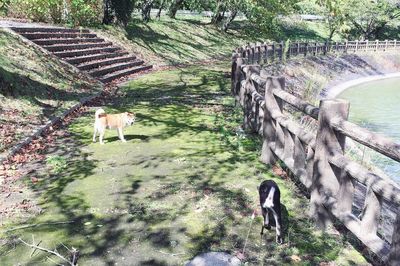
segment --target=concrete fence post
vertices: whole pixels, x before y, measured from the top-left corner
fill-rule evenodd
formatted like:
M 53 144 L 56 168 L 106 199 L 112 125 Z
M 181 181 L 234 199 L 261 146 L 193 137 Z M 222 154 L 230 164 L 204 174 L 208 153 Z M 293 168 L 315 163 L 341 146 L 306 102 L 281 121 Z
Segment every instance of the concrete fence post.
M 282 63 L 283 60 L 284 54 L 284 43 L 282 40 L 279 44 L 279 59 Z
M 258 65 L 248 65 L 244 67 L 245 79 L 245 83 L 244 88 L 241 88 L 240 98 L 242 99 L 241 102 L 240 102 L 243 108 L 244 114 L 244 120 L 243 125 L 244 129 L 254 133 L 255 131 L 253 127 L 253 123 L 254 117 L 252 113 L 253 107 L 253 98 L 250 91 L 253 86 L 254 88 L 254 83 L 251 78 L 251 74 L 255 74 L 259 75 L 260 73 L 261 67 Z
M 384 51 L 387 51 L 388 45 L 388 40 L 385 40 L 385 46 Z
M 275 60 L 276 54 L 275 55 L 276 51 L 276 48 L 275 43 L 271 43 L 273 44 L 270 46 L 272 46 L 271 61 L 272 62 Z
M 395 222 L 393 230 L 392 238 L 391 247 L 388 259 L 387 261 L 387 265 L 392 266 L 398 266 L 400 261 L 400 215 L 398 212 Z
M 323 54 L 326 55 L 328 53 L 329 49 L 329 42 L 327 41 L 325 41 L 323 50 Z
M 379 40 L 376 40 L 375 52 L 376 51 L 380 50 L 379 49 Z
M 317 55 L 318 51 L 318 44 L 316 41 L 314 44 L 314 49 L 313 54 L 314 56 Z
M 241 66 L 244 65 L 245 61 L 243 57 L 242 56 L 242 52 L 236 52 L 238 53 L 233 53 L 232 58 L 231 80 L 231 91 L 232 95 L 236 97 L 238 101 L 237 97 L 240 89 L 241 83 L 240 85 L 242 74 Z
M 265 47 L 264 56 L 264 63 L 267 64 L 268 62 L 268 55 L 269 57 L 268 48 L 268 43 L 266 42 L 264 42 L 264 49 Z
M 366 44 L 365 51 L 368 51 L 369 50 L 369 46 L 368 48 L 369 44 L 369 42 L 370 41 L 366 40 Z
M 333 204 L 333 199 L 336 198 L 339 192 L 339 183 L 337 178 L 339 169 L 333 169 L 329 162 L 329 158 L 332 154 L 337 153 L 344 154 L 345 140 L 345 136 L 334 131 L 330 125 L 330 120 L 333 118 L 339 118 L 347 121 L 349 109 L 349 103 L 343 100 L 335 99 L 333 100 L 321 100 L 318 119 L 318 129 L 316 138 L 316 142 L 311 190 L 311 199 L 310 214 L 320 229 L 325 229 L 331 222 L 330 215 L 326 208 L 331 208 L 330 204 Z
M 305 45 L 304 55 L 306 58 L 308 51 L 308 42 L 307 42 L 303 45 Z
M 276 141 L 276 122 L 272 115 L 274 113 L 282 114 L 282 101 L 274 96 L 272 90 L 276 88 L 281 89 L 285 87 L 285 78 L 279 78 L 267 77 L 265 87 L 265 105 L 264 109 L 263 132 L 263 139 L 262 152 L 260 160 L 267 164 L 273 164 L 276 162 L 277 158 L 270 145 L 275 145 Z

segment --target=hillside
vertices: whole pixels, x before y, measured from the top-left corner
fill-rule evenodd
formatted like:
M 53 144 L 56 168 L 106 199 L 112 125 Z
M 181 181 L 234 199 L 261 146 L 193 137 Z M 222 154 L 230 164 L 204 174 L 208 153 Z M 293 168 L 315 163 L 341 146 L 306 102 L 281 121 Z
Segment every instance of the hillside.
M 209 18 L 179 16 L 176 21 L 164 16 L 159 20 L 153 20 L 147 23 L 141 23 L 137 21 L 130 22 L 125 29 L 113 26 L 107 26 L 91 29 L 116 43 L 119 43 L 142 55 L 142 57 L 157 66 L 164 65 L 171 65 L 196 62 L 224 58 L 229 58 L 233 49 L 248 42 L 261 41 L 263 37 L 245 32 L 246 25 L 245 21 L 240 22 L 240 28 L 237 24 L 235 28 L 227 33 L 219 31 L 215 26 L 209 23 Z
M 11 147 L 30 134 L 37 128 L 44 124 L 49 120 L 60 115 L 71 106 L 79 102 L 80 99 L 100 92 L 102 88 L 100 84 L 88 78 L 71 67 L 62 63 L 58 60 L 34 46 L 29 45 L 13 34 L 0 28 L 0 153 Z

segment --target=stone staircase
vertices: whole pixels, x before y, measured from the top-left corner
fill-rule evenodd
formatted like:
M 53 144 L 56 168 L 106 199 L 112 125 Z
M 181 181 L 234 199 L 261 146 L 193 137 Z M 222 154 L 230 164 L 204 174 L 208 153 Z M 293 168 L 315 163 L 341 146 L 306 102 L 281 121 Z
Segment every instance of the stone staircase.
M 63 60 L 75 66 L 80 70 L 85 71 L 93 77 L 104 83 L 110 82 L 116 79 L 153 68 L 151 65 L 146 65 L 144 61 L 131 54 L 110 42 L 108 42 L 86 29 L 81 30 L 76 29 L 41 27 L 13 27 L 11 29 L 57 56 Z

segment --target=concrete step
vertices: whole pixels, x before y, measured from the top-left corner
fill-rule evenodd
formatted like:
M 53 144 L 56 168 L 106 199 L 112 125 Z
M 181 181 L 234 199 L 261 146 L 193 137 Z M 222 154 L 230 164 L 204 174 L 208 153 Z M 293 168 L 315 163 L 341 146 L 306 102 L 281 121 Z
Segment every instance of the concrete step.
M 32 41 L 39 45 L 46 45 L 65 44 L 86 43 L 97 43 L 104 42 L 105 40 L 101 38 L 58 38 L 54 39 L 36 39 Z
M 79 69 L 84 71 L 103 82 L 106 83 L 128 75 L 151 69 L 152 65 L 144 65 L 144 61 L 139 59 L 135 56 L 120 48 L 115 46 L 110 42 L 108 42 L 86 29 L 72 29 L 52 27 L 34 27 L 30 28 L 26 27 L 14 27 L 13 30 L 30 40 L 46 49 L 67 62 L 74 65 Z
M 65 59 L 68 63 L 76 65 L 79 64 L 95 61 L 104 59 L 109 58 L 113 58 L 123 56 L 128 54 L 128 52 L 122 50 L 117 52 L 111 53 L 101 53 L 89 55 L 79 56 Z
M 35 32 L 46 33 L 52 32 L 67 33 L 89 33 L 89 30 L 87 29 L 71 29 L 67 28 L 49 27 L 12 27 L 11 29 L 19 33 L 31 33 Z
M 106 83 L 122 77 L 125 76 L 129 75 L 142 71 L 147 70 L 152 68 L 152 65 L 144 65 L 136 67 L 135 67 L 122 70 L 117 72 L 113 72 L 107 75 L 106 75 L 99 79 L 101 81 L 104 83 Z
M 49 51 L 55 52 L 60 51 L 65 51 L 76 50 L 94 48 L 99 48 L 103 47 L 112 46 L 112 43 L 110 42 L 103 42 L 101 43 L 91 43 L 75 44 L 51 45 L 47 45 L 41 46 L 44 48 L 48 50 Z
M 91 76 L 96 77 L 102 76 L 113 72 L 122 71 L 122 70 L 131 68 L 137 66 L 142 65 L 144 62 L 141 60 L 132 60 L 134 61 L 119 63 L 115 64 L 100 68 L 101 69 L 94 69 L 88 72 Z
M 103 66 L 111 65 L 124 62 L 136 60 L 136 56 L 123 56 L 121 57 L 109 58 L 101 60 L 89 62 L 86 62 L 77 66 L 78 69 L 83 70 L 90 70 Z
M 118 47 L 104 47 L 106 48 L 87 49 L 78 50 L 66 51 L 54 52 L 53 54 L 57 55 L 58 57 L 65 58 L 81 56 L 86 55 L 102 53 L 111 53 L 120 50 L 120 48 Z
M 31 40 L 39 39 L 43 39 L 48 38 L 48 39 L 61 38 L 96 38 L 97 36 L 96 34 L 90 33 L 54 33 L 48 32 L 50 33 L 19 33 L 22 35 L 27 38 Z

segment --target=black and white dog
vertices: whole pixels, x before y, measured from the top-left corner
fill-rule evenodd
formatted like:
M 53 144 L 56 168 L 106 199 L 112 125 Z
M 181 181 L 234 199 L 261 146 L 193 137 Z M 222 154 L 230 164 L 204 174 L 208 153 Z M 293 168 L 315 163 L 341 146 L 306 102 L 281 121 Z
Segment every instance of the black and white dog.
M 274 181 L 270 180 L 265 180 L 260 184 L 259 189 L 259 194 L 260 202 L 262 213 L 264 220 L 260 234 L 263 235 L 264 231 L 264 228 L 269 229 L 271 228 L 269 218 L 270 211 L 273 216 L 275 221 L 276 233 L 276 242 L 282 245 L 283 241 L 282 232 L 281 233 L 282 227 L 281 211 L 280 198 L 280 191 L 278 185 Z

